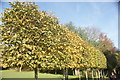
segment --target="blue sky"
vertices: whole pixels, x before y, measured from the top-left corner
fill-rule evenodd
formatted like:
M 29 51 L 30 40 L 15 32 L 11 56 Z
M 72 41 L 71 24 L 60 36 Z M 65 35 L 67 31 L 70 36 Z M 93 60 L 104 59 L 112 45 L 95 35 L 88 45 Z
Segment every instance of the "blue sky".
M 64 24 L 65 23 L 70 22 L 68 21 L 72 21 L 76 27 L 87 27 L 87 26 L 91 27 L 95 27 L 101 30 L 101 32 L 107 33 L 106 34 L 114 43 L 117 48 L 118 46 L 118 6 L 117 2 L 36 2 L 35 4 L 39 5 L 39 9 L 42 10 L 48 11 L 52 11 L 53 14 L 59 18 L 60 23 Z M 0 10 L 0 12 L 7 7 L 10 7 L 7 2 L 2 2 L 2 10 Z

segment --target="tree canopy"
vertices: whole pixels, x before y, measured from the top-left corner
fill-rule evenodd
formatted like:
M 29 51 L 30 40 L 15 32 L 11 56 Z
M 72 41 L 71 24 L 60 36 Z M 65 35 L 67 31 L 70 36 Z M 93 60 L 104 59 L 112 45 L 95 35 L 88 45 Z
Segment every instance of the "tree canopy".
M 10 2 L 10 4 L 12 8 L 8 8 L 4 11 L 2 19 L 3 25 L 1 25 L 2 45 L 3 45 L 2 58 L 3 62 L 2 66 L 5 67 L 9 67 L 25 65 L 33 69 L 37 75 L 37 69 L 55 69 L 74 68 L 78 68 L 82 67 L 91 68 L 106 68 L 106 59 L 102 53 L 86 41 L 85 41 L 77 34 L 71 31 L 63 25 L 60 25 L 58 20 L 55 16 L 48 14 L 44 11 L 42 11 L 38 10 L 38 6 L 30 3 Z M 36 79 L 38 77 L 35 75 Z

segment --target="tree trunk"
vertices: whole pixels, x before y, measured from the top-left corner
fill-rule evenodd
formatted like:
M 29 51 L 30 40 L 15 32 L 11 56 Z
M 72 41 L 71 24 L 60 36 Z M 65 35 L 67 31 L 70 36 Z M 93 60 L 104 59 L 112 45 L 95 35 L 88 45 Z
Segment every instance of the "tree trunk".
M 79 80 L 81 80 L 81 74 L 79 70 Z
M 76 68 L 75 71 L 75 75 L 78 76 L 79 76 L 79 69 Z
M 37 66 L 34 70 L 35 78 L 35 80 L 38 80 L 38 70 Z
M 22 70 L 21 71 L 22 67 L 20 67 L 19 70 L 20 73 Z
M 75 75 L 75 72 L 73 68 L 73 75 Z
M 101 79 L 103 80 L 103 71 L 101 69 L 100 73 L 101 75 Z
M 75 67 L 75 73 L 76 77 L 78 74 L 77 73 L 77 69 Z
M 98 69 L 98 80 L 100 80 L 100 71 Z
M 92 80 L 94 80 L 93 68 L 92 71 Z
M 103 75 L 103 80 L 104 80 L 105 75 L 104 70 L 102 71 Z
M 88 80 L 88 74 L 86 69 L 86 80 Z
M 64 80 L 68 80 L 68 69 L 66 67 L 63 71 Z
M 57 70 L 55 70 L 55 74 L 57 74 Z
M 22 72 L 22 64 L 21 66 L 20 64 L 19 69 L 19 70 L 17 71 Z
M 96 70 L 96 79 L 98 80 L 98 74 Z
M 65 75 L 66 73 L 65 80 L 68 80 L 68 69 L 66 67 Z

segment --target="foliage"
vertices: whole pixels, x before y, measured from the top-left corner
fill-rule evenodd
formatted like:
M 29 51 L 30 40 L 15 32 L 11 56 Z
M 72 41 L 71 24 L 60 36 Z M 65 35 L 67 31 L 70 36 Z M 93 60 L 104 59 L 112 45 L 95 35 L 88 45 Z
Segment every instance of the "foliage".
M 107 36 L 102 33 L 99 35 L 99 42 L 98 40 L 99 44 L 97 45 L 100 45 L 100 50 L 104 52 L 104 51 L 109 50 L 110 51 L 114 49 L 114 46 L 112 42 Z
M 86 41 L 85 41 L 78 35 L 73 32 L 69 31 L 66 27 L 66 29 L 64 28 L 65 31 L 68 31 L 66 32 L 70 34 L 66 34 L 68 43 L 69 43 L 69 47 L 68 45 L 69 48 L 67 50 L 69 51 L 66 51 L 70 53 L 68 54 L 72 56 L 70 57 L 74 57 L 69 59 L 73 61 L 69 61 L 71 62 L 75 62 L 71 64 L 75 66 L 72 68 L 79 68 L 83 67 L 90 68 L 106 68 L 106 59 L 104 55 L 101 53 L 103 52 L 101 52 L 95 48 Z M 102 64 L 100 63 L 103 62 Z M 96 64 L 95 62 L 96 60 Z
M 25 65 L 35 70 L 35 74 L 39 67 L 39 69 L 52 69 L 79 68 L 83 67 L 88 68 L 106 68 L 106 60 L 104 56 L 100 51 L 96 49 L 86 41 L 85 41 L 78 35 L 74 32 L 70 31 L 69 29 L 62 25 L 60 25 L 58 20 L 56 17 L 46 13 L 45 11 L 39 11 L 37 6 L 30 3 L 18 2 L 14 2 L 16 3 L 10 3 L 10 4 L 12 8 L 8 8 L 4 11 L 2 19 L 3 25 L 1 25 L 1 29 L 2 33 L 1 32 L 2 38 L 2 43 L 4 47 L 2 53 L 2 58 L 3 62 L 2 66 L 5 67 L 9 67 Z M 73 28 L 74 27 L 70 28 L 73 29 Z
M 76 31 L 74 24 L 72 21 L 69 22 L 64 25 L 69 28 L 68 29 L 72 31 Z
M 56 44 L 54 40 L 58 38 L 54 38 L 58 35 L 60 35 L 59 27 L 57 19 L 55 17 L 45 13 L 44 11 L 39 11 L 37 6 L 29 3 L 23 3 L 17 2 L 14 4 L 15 3 L 11 3 L 9 4 L 13 7 L 10 9 L 6 9 L 4 12 L 2 19 L 2 21 L 4 24 L 1 29 L 2 29 L 2 41 L 5 47 L 4 48 L 3 55 L 2 53 L 5 64 L 2 65 L 13 66 L 21 64 L 22 66 L 23 62 L 25 64 L 29 64 L 28 66 L 32 68 L 39 67 L 41 68 L 47 66 L 45 63 L 49 64 L 53 54 L 52 55 L 50 54 L 54 52 L 54 48 Z M 50 61 L 47 61 L 48 60 Z

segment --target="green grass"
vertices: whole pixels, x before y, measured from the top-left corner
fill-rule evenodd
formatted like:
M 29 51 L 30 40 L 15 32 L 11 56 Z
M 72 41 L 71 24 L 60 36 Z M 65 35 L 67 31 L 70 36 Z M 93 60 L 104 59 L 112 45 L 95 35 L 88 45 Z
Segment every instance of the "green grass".
M 10 70 L 4 70 L 0 71 L 1 73 L 2 71 L 2 78 L 34 78 L 34 72 L 32 71 L 25 71 L 21 72 Z M 57 74 L 53 74 L 43 73 L 39 73 L 39 78 L 58 78 L 62 79 L 63 77 L 63 75 Z M 69 78 L 77 78 L 77 76 L 69 76 Z
M 13 70 L 3 70 L 1 71 L 0 69 L 0 77 L 1 75 L 3 79 L 4 78 L 8 78 L 9 80 L 9 78 L 13 78 L 11 80 L 14 78 L 34 78 L 34 72 L 32 71 L 24 71 L 20 72 Z M 55 79 L 56 80 L 62 80 L 63 79 L 63 75 L 57 74 L 41 73 L 39 73 L 38 76 L 38 78 L 49 78 L 47 79 L 52 80 L 54 77 Z M 79 80 L 78 77 L 79 76 L 73 76 L 69 75 L 69 80 Z M 81 77 L 85 79 L 81 79 L 83 80 L 86 80 L 84 76 Z M 93 79 L 90 79 L 88 80 L 92 80 Z M 107 77 L 106 80 L 108 80 Z M 44 79 L 43 79 L 41 80 L 46 80 Z M 95 79 L 94 80 L 98 80 L 96 79 Z M 8 80 L 6 79 L 4 79 L 6 80 Z M 2 75 L 1 74 L 2 72 Z M 51 78 L 52 79 L 50 79 L 50 78 Z

